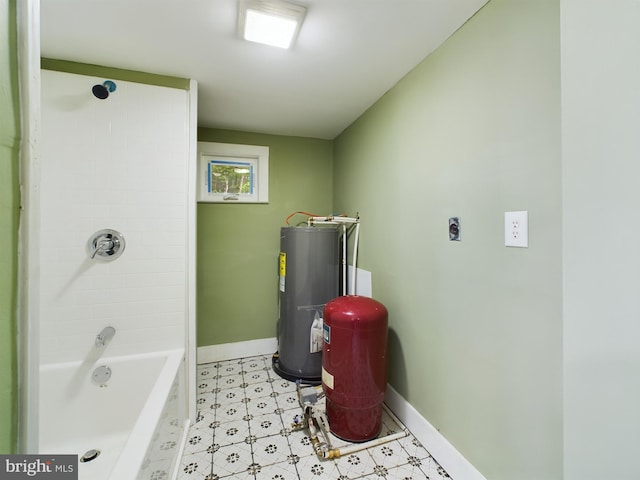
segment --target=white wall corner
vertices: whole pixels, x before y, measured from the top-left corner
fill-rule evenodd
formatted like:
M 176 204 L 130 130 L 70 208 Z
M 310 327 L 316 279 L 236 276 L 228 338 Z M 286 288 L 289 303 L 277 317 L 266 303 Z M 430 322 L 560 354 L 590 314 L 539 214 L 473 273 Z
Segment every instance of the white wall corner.
M 190 80 L 189 89 L 187 93 L 188 105 L 187 121 L 189 126 L 187 192 L 187 288 L 186 349 L 187 356 L 186 369 L 189 373 L 186 380 L 187 402 L 187 412 L 191 422 L 195 423 L 197 412 L 196 366 L 197 360 L 197 335 L 196 300 L 197 283 L 196 278 L 197 222 L 196 183 L 197 173 L 197 117 L 198 85 L 195 80 Z
M 39 441 L 39 316 L 38 308 L 39 302 L 40 260 L 40 220 L 40 155 L 39 146 L 41 126 L 40 27 L 40 0 L 25 0 L 17 2 L 18 51 L 20 91 L 20 108 L 22 119 L 21 169 L 20 173 L 22 212 L 19 228 L 18 265 L 18 296 L 18 353 L 20 361 L 18 368 L 19 385 L 18 428 L 18 450 L 22 453 L 37 453 Z
M 392 387 L 388 385 L 385 398 L 385 402 L 392 412 L 396 415 L 433 457 L 445 470 L 451 478 L 458 480 L 487 480 L 484 476 L 432 425 L 409 403 Z
M 198 347 L 197 354 L 197 363 L 201 364 L 259 355 L 269 355 L 277 352 L 277 339 L 273 336 L 272 338 L 260 339 L 248 341 L 223 344 Z

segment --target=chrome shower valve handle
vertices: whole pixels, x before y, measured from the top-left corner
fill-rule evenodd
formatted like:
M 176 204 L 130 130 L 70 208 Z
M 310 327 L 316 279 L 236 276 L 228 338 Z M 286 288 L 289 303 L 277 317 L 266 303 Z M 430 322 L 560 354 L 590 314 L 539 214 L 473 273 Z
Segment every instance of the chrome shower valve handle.
M 116 259 L 123 253 L 125 246 L 124 236 L 120 232 L 109 229 L 104 229 L 95 233 L 87 242 L 86 250 L 88 255 L 91 260 L 99 260 L 104 262 L 108 261 L 112 261 Z

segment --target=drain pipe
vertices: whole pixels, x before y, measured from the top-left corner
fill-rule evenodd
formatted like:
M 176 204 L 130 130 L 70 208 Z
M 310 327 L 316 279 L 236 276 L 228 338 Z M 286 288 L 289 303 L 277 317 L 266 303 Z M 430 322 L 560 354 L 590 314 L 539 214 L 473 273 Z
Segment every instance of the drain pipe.
M 342 284 L 343 296 L 347 296 L 347 284 L 346 280 L 347 278 L 347 226 L 344 222 L 342 226 L 343 228 L 343 244 L 342 267 L 342 272 L 343 270 L 342 277 L 343 281 Z
M 352 283 L 351 294 L 355 296 L 356 290 L 356 276 L 357 270 L 356 270 L 358 250 L 359 236 L 359 232 L 360 224 L 358 220 L 355 228 L 354 247 L 353 256 L 352 279 Z

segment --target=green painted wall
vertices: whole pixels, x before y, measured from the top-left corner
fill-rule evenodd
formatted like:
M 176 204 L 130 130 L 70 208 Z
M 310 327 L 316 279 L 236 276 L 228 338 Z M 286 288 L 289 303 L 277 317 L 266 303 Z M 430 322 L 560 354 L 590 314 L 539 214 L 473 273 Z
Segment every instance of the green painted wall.
M 277 317 L 277 258 L 279 250 L 280 227 L 284 226 L 286 217 L 297 210 L 321 214 L 331 213 L 333 192 L 332 181 L 332 142 L 328 140 L 270 135 L 201 128 L 198 132 L 198 141 L 270 146 L 269 164 L 270 168 L 269 204 L 227 204 L 199 203 L 197 211 L 197 330 L 198 346 L 204 346 L 275 337 Z
M 19 171 L 20 121 L 18 83 L 16 24 L 16 0 L 0 0 L 0 69 L 0 453 L 11 453 L 15 451 L 17 430 L 17 376 L 16 355 L 17 255 L 19 208 Z
M 563 246 L 564 438 L 565 480 L 606 479 L 634 480 L 640 478 L 638 455 L 640 448 L 640 350 L 638 343 L 640 336 L 640 251 L 638 247 L 640 224 L 635 221 L 640 203 L 640 3 L 629 0 L 605 2 L 586 2 L 582 0 L 562 0 L 562 70 Z
M 562 324 L 559 0 L 493 0 L 411 72 L 334 141 L 334 209 L 360 212 L 362 220 L 359 265 L 373 273 L 373 292 L 390 310 L 389 382 L 463 454 L 489 480 L 557 480 L 562 478 Z M 529 210 L 530 248 L 520 249 L 504 247 L 504 211 Z M 462 242 L 448 241 L 448 217 L 461 217 Z

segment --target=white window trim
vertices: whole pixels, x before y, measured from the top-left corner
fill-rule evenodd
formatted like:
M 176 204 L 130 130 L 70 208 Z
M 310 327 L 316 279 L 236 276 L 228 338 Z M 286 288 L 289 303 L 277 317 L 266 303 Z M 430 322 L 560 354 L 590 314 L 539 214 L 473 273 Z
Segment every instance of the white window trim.
M 206 142 L 198 142 L 198 202 L 219 203 L 269 203 L 269 147 L 263 146 Z M 215 157 L 221 161 L 228 157 L 231 161 L 239 159 L 255 162 L 254 175 L 254 187 L 256 191 L 254 195 L 229 195 L 209 192 L 207 186 L 208 178 L 208 164 Z

